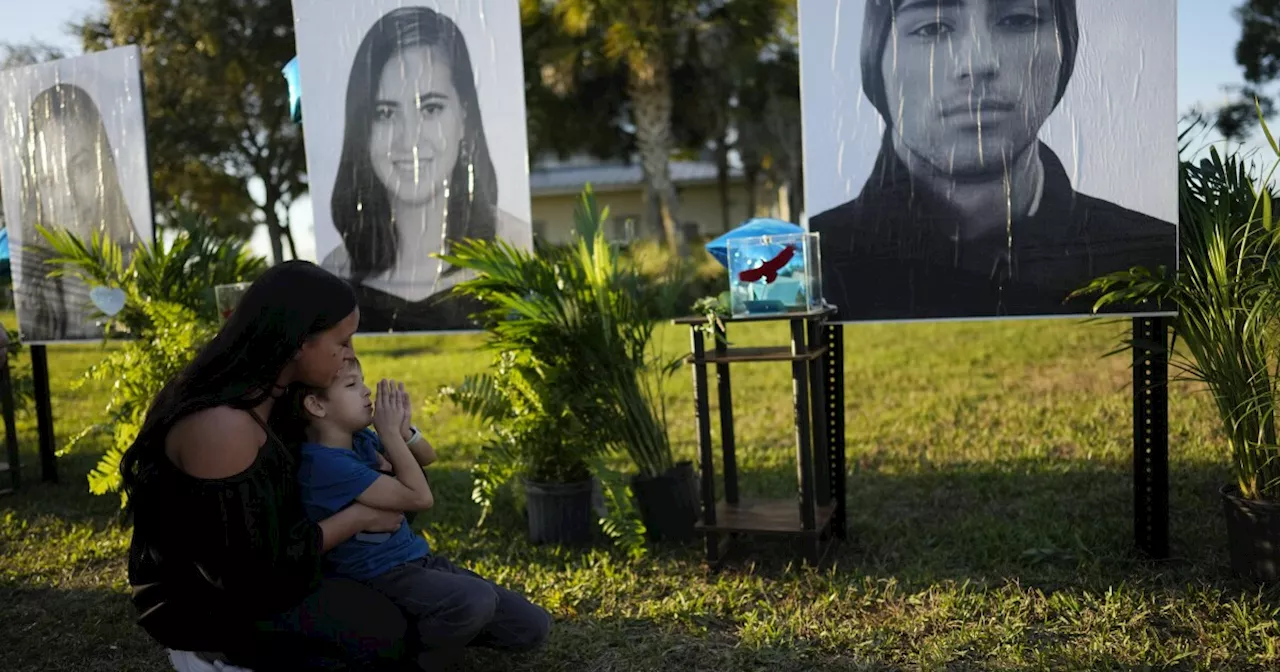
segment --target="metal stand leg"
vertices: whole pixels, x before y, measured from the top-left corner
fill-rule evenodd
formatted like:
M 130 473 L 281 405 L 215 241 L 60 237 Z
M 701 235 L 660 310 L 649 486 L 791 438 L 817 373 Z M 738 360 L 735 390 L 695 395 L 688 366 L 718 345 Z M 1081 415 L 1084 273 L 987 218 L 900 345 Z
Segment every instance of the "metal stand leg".
M 15 417 L 15 403 L 12 385 L 11 374 L 7 352 L 0 352 L 0 381 L 0 404 L 2 408 L 5 431 L 5 438 L 11 489 L 16 492 L 21 486 L 19 447 L 17 437 Z
M 1168 343 L 1166 318 L 1144 318 L 1133 319 L 1134 358 L 1133 375 L 1134 440 L 1133 456 L 1134 478 L 1134 526 L 1135 542 L 1139 550 L 1156 559 L 1165 559 L 1169 556 L 1168 461 Z
M 718 390 L 719 415 L 721 435 L 724 497 L 727 504 L 739 504 L 739 499 L 734 426 L 734 417 L 732 403 L 730 365 L 722 361 L 715 365 Z M 723 357 L 727 351 L 726 339 L 728 333 L 717 327 L 716 334 L 715 352 L 718 357 Z
M 817 545 L 814 466 L 811 440 L 808 368 L 808 362 L 795 359 L 792 363 L 793 385 L 793 397 L 795 409 L 797 466 L 800 491 L 800 518 L 802 530 L 812 535 L 806 542 L 806 554 L 812 565 L 817 563 Z M 793 357 L 806 352 L 806 330 L 805 320 L 791 320 L 791 344 Z
M 31 345 L 30 350 L 32 360 L 34 391 L 37 417 L 39 454 L 41 463 L 42 480 L 51 483 L 58 483 L 57 467 L 55 455 L 55 439 L 51 407 L 50 388 L 46 349 L 45 345 Z
M 828 454 L 830 460 L 831 486 L 836 508 L 833 515 L 832 526 L 835 537 L 842 540 L 847 537 L 846 490 L 847 474 L 846 465 L 844 395 L 843 358 L 843 324 L 827 322 L 824 326 L 825 341 L 828 350 L 824 360 L 824 381 L 827 419 L 826 423 Z
M 709 414 L 706 365 L 702 362 L 705 355 L 704 334 L 696 327 L 691 330 L 692 346 L 695 416 L 701 465 L 701 492 L 703 503 L 703 521 L 705 525 L 714 525 L 716 521 L 716 498 L 713 455 Z M 719 534 L 712 532 L 706 532 L 706 558 L 708 565 L 715 567 L 719 561 Z

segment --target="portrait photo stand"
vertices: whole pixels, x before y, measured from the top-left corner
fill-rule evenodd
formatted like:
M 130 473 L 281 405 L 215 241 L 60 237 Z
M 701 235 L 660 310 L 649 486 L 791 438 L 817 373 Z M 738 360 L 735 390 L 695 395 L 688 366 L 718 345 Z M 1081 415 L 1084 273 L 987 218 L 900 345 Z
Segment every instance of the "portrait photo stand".
M 713 572 L 721 568 L 732 542 L 747 535 L 779 535 L 793 537 L 800 543 L 802 561 L 817 566 L 835 542 L 845 538 L 847 531 L 843 385 L 843 325 L 828 321 L 837 309 L 829 306 L 808 312 L 721 317 L 711 349 L 706 346 L 705 316 L 678 318 L 673 323 L 691 326 L 692 352 L 686 359 L 693 372 L 697 440 L 700 460 L 702 512 L 695 530 L 705 535 L 707 565 Z M 745 497 L 739 491 L 735 446 L 730 364 L 791 362 L 798 496 L 771 500 Z M 790 344 L 764 347 L 728 347 L 726 339 L 727 323 L 787 321 L 790 329 Z M 714 366 L 716 372 L 723 475 L 723 499 L 717 495 L 707 373 L 708 366 Z
M 17 491 L 21 486 L 19 446 L 17 435 L 15 415 L 15 401 L 10 366 L 8 337 L 6 330 L 0 329 L 0 403 L 0 410 L 3 414 L 7 462 L 0 463 L 0 494 L 7 494 Z

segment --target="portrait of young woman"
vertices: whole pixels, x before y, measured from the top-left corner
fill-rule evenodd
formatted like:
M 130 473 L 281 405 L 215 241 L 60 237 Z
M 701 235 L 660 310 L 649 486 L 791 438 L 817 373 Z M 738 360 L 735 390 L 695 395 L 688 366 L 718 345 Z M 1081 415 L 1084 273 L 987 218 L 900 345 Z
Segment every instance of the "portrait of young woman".
M 1049 120 L 1073 88 L 1099 123 L 1066 119 L 1082 152 L 1145 155 L 1146 171 L 1131 174 L 1095 161 L 1090 170 L 1115 170 L 1108 180 L 1134 191 L 1157 189 L 1156 201 L 1176 219 L 1176 117 L 1171 83 L 1162 93 L 1162 70 L 1153 70 L 1146 82 L 1127 76 L 1109 61 L 1081 76 L 1079 55 L 1088 24 L 1081 21 L 1075 0 L 844 0 L 842 11 L 861 10 L 859 61 L 856 66 L 820 53 L 809 65 L 824 68 L 858 67 L 862 94 L 883 130 L 875 135 L 863 124 L 858 138 L 807 137 L 806 160 L 814 143 L 840 144 L 846 152 L 862 151 L 875 159 L 856 197 L 812 210 L 808 228 L 821 234 L 824 297 L 839 307 L 840 320 L 892 320 L 1074 315 L 1090 313 L 1089 301 L 1066 301 L 1069 295 L 1099 275 L 1136 266 L 1177 268 L 1177 223 L 1074 187 L 1080 167 L 1068 164 L 1042 137 Z M 1125 145 L 1126 134 L 1108 126 L 1108 108 L 1120 93 L 1143 95 L 1157 115 L 1147 119 L 1160 131 L 1168 130 L 1168 146 Z M 818 26 L 822 18 L 810 16 L 801 29 Z M 1145 313 L 1150 307 L 1135 306 L 1124 312 Z M 1132 54 L 1151 61 L 1158 53 Z M 821 169 L 810 163 L 806 175 Z M 1111 44 L 1113 54 L 1125 45 Z M 828 111 L 809 110 L 816 117 Z
M 19 222 L 12 256 L 16 279 L 14 294 L 20 329 L 25 340 L 32 342 L 98 339 L 102 334 L 88 286 L 77 276 L 49 277 L 53 253 L 36 227 L 69 231 L 87 243 L 94 234 L 108 238 L 119 245 L 127 260 L 134 250 L 150 240 L 149 184 L 145 171 L 146 141 L 140 129 L 143 122 L 135 55 L 132 47 L 82 58 L 108 59 L 114 63 L 97 69 L 95 75 L 111 74 L 106 80 L 85 75 L 81 84 L 65 80 L 57 71 L 59 66 L 72 73 L 80 69 L 63 63 L 44 64 L 12 74 L 19 85 L 11 98 L 8 113 L 21 110 L 20 119 L 6 118 L 6 136 L 17 139 L 12 146 L 17 154 L 4 164 L 15 169 L 17 179 L 6 179 L 6 208 L 17 215 L 8 221 Z M 102 107 L 134 99 L 112 123 L 134 128 L 138 142 L 122 148 L 112 141 Z M 125 190 L 132 190 L 142 211 L 139 218 L 131 210 Z M 127 175 L 118 165 L 120 154 L 131 169 Z M 143 179 L 144 185 L 127 184 L 126 179 Z M 119 132 L 121 137 L 131 134 L 127 128 Z M 101 101 L 90 92 L 91 82 Z M 30 98 L 22 95 L 27 90 L 35 92 Z
M 317 252 L 322 266 L 354 284 L 359 298 L 362 332 L 427 332 L 477 329 L 470 316 L 481 307 L 450 290 L 467 275 L 436 258 L 458 240 L 500 238 L 526 248 L 532 244 L 527 202 L 526 146 L 502 145 L 500 160 L 508 165 L 499 173 L 486 131 L 507 121 L 509 110 L 486 109 L 476 83 L 501 64 L 488 57 L 477 63 L 472 53 L 493 56 L 486 42 L 494 36 L 478 34 L 474 53 L 456 20 L 437 8 L 397 4 L 380 15 L 362 35 L 347 71 L 339 152 L 333 168 L 322 168 L 323 154 L 312 156 L 311 146 L 329 142 L 329 127 L 316 124 L 314 81 L 308 68 L 306 17 L 299 16 L 299 58 L 304 90 L 303 107 L 313 181 L 332 184 L 325 203 L 316 198 Z M 499 177 L 524 175 L 524 206 L 518 215 L 500 204 L 499 193 L 513 185 Z M 339 243 L 326 251 L 318 230 L 330 222 Z M 523 130 L 523 85 L 518 106 Z M 321 208 L 327 208 L 329 222 L 321 223 Z M 313 6 L 332 13 L 328 3 Z

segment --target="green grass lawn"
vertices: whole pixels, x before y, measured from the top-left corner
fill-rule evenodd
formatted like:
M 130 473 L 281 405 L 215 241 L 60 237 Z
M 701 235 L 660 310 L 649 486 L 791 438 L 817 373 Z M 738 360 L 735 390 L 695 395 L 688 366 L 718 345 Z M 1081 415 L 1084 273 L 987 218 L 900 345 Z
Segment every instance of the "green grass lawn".
M 1135 555 L 1131 525 L 1131 409 L 1128 355 L 1104 359 L 1126 325 L 1031 321 L 846 327 L 846 401 L 850 537 L 818 571 L 795 566 L 783 542 L 764 539 L 723 574 L 707 576 L 701 564 L 701 543 L 661 548 L 644 561 L 628 561 L 604 544 L 585 550 L 530 547 L 524 540 L 523 520 L 509 510 L 478 531 L 467 470 L 476 449 L 474 427 L 447 407 L 418 417 L 443 459 L 432 471 L 437 507 L 417 520 L 437 550 L 528 594 L 556 617 L 549 645 L 537 654 L 508 659 L 477 652 L 467 662 L 481 670 L 794 670 L 1145 669 L 1260 670 L 1280 667 L 1277 594 L 1234 579 L 1226 566 L 1225 535 L 1217 489 L 1229 477 L 1210 399 L 1185 385 L 1173 386 L 1170 402 L 1172 560 L 1152 564 Z M 161 651 L 132 624 L 124 562 L 129 534 L 111 521 L 119 500 L 88 495 L 84 477 L 98 456 L 89 448 L 60 459 L 60 485 L 39 483 L 34 416 L 20 416 L 25 488 L 0 500 L 0 670 L 166 670 Z M 742 493 L 785 497 L 796 490 L 788 365 L 738 364 L 734 378 Z M 402 377 L 419 398 L 488 364 L 475 336 L 363 338 L 357 344 L 368 375 Z M 72 382 L 100 351 L 90 346 L 49 348 L 57 433 L 66 438 L 100 414 L 104 389 L 69 390 Z M 670 382 L 672 436 L 681 458 L 695 457 L 691 375 L 686 370 Z M 783 342 L 782 326 L 736 327 L 730 338 L 749 345 Z M 668 327 L 659 333 L 671 355 L 687 348 L 688 329 Z

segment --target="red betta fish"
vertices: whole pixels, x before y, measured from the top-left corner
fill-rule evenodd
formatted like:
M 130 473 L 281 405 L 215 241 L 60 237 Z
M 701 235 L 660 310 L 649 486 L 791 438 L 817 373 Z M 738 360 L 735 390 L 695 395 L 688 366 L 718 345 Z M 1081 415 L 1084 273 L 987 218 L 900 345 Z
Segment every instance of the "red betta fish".
M 752 282 L 764 278 L 767 284 L 773 283 L 777 278 L 778 272 L 787 265 L 796 252 L 794 245 L 787 245 L 779 254 L 763 263 L 760 267 L 739 272 L 739 280 L 746 282 Z

